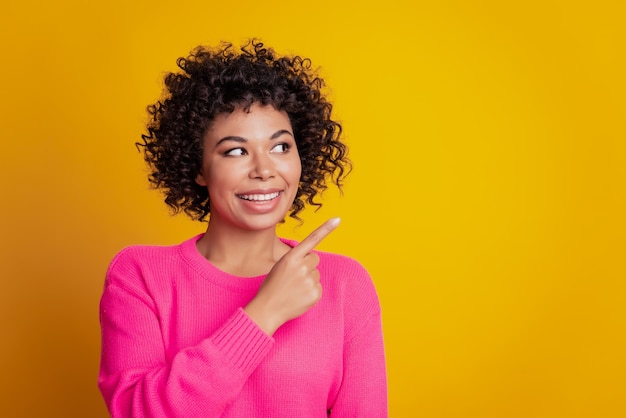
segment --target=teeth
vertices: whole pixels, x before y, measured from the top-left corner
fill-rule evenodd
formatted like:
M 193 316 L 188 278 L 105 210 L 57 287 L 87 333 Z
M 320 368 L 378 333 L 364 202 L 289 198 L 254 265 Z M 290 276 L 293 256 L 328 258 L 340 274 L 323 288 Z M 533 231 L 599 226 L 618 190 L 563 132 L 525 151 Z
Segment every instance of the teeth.
M 273 192 L 275 193 L 263 194 L 239 195 L 238 197 L 245 200 L 254 201 L 266 201 L 274 199 L 279 196 L 279 192 Z

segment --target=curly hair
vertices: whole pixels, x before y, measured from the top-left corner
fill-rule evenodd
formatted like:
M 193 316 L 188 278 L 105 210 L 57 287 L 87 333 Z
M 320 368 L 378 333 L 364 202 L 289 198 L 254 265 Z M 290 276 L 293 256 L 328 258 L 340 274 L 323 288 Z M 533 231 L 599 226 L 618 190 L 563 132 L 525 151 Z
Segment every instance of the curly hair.
M 203 136 L 218 114 L 233 112 L 237 107 L 248 111 L 254 102 L 273 107 L 288 114 L 293 130 L 301 162 L 302 172 L 298 190 L 288 216 L 299 219 L 297 215 L 307 203 L 319 208 L 322 204 L 316 201 L 316 197 L 327 189 L 327 181 L 331 180 L 341 190 L 343 180 L 351 169 L 351 163 L 347 157 L 347 146 L 339 139 L 343 129 L 339 123 L 331 119 L 332 106 L 321 91 L 325 83 L 318 75 L 318 70 L 312 68 L 310 59 L 297 56 L 278 57 L 273 49 L 264 47 L 262 42 L 252 38 L 237 51 L 230 43 L 222 43 L 218 48 L 197 47 L 186 57 L 178 57 L 177 64 L 182 71 L 169 73 L 165 75 L 163 98 L 147 108 L 150 118 L 146 126 L 147 131 L 136 145 L 143 148 L 145 160 L 150 168 L 149 181 L 153 188 L 160 189 L 165 193 L 165 203 L 176 213 L 183 211 L 194 220 L 205 221 L 210 212 L 210 202 L 207 189 L 194 181 L 202 166 Z

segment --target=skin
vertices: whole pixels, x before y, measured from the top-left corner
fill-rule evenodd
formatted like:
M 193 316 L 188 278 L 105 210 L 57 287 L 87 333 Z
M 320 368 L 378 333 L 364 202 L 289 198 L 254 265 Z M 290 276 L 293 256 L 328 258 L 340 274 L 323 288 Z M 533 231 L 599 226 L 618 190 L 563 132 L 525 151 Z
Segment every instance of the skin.
M 285 217 L 296 195 L 301 173 L 301 163 L 291 125 L 287 114 L 272 107 L 254 103 L 247 112 L 239 108 L 231 113 L 218 115 L 204 136 L 202 168 L 195 181 L 200 185 L 207 187 L 211 203 L 211 214 L 207 231 L 197 243 L 198 251 L 214 265 L 224 271 L 242 277 L 253 277 L 267 274 L 257 294 L 244 309 L 249 316 L 267 335 L 272 335 L 282 324 L 303 314 L 318 302 L 322 294 L 318 268 L 319 258 L 312 250 L 339 225 L 339 218 L 330 219 L 313 232 L 298 245 L 292 248 L 283 243 L 277 236 L 276 227 Z

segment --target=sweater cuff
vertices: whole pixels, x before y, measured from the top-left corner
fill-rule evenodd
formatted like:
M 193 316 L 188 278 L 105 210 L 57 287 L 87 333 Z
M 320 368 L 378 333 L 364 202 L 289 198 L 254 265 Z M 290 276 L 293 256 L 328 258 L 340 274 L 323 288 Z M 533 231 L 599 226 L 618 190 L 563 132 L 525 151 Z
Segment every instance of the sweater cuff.
M 261 330 L 255 322 L 246 314 L 241 306 L 223 325 L 213 336 L 211 339 L 220 352 L 247 376 L 250 375 L 260 362 L 267 354 L 273 345 L 274 339 Z

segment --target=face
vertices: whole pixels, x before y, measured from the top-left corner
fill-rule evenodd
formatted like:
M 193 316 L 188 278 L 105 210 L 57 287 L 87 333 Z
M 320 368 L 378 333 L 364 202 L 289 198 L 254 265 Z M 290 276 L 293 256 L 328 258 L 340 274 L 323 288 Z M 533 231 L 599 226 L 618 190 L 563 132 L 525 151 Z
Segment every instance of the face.
M 281 222 L 291 207 L 297 193 L 301 172 L 301 164 L 291 124 L 286 112 L 278 111 L 271 106 L 264 106 L 256 103 L 251 106 L 250 111 L 246 112 L 239 108 L 233 112 L 218 115 L 204 136 L 204 144 L 202 168 L 196 179 L 197 184 L 207 187 L 211 206 L 210 223 L 223 222 L 236 227 L 248 230 L 261 230 L 275 227 L 277 223 Z

